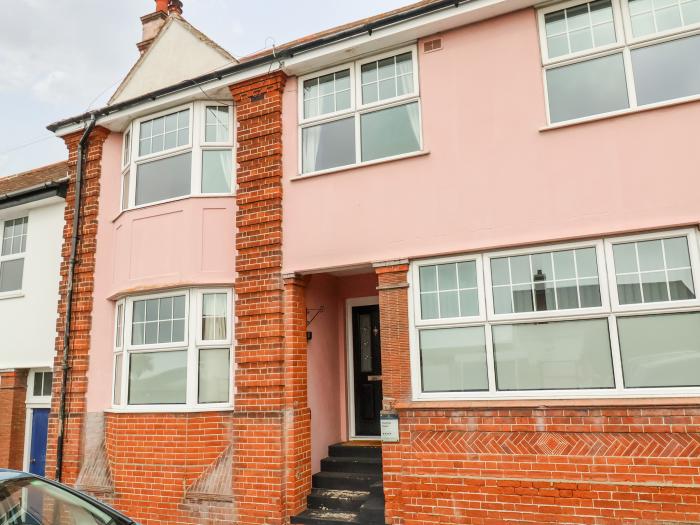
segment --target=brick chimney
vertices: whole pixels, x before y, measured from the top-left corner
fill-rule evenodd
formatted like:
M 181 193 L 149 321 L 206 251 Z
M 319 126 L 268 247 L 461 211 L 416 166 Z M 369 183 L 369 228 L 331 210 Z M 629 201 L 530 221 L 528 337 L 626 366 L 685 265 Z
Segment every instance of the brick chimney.
M 167 20 L 169 15 L 179 16 L 182 15 L 182 2 L 179 0 L 155 0 L 155 11 L 141 17 L 143 30 L 141 43 L 140 41 L 137 46 L 141 54 L 145 53 L 152 43 Z

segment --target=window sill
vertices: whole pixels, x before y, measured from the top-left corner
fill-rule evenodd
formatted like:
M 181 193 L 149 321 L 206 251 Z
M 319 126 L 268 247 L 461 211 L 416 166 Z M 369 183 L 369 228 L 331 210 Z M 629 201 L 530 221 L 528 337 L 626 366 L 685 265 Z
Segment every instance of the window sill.
M 700 95 L 694 95 L 694 96 L 642 106 L 635 107 L 613 112 L 602 114 L 551 124 L 543 127 L 539 129 L 540 133 L 554 130 L 588 123 L 617 118 L 622 116 L 650 111 L 700 101 Z
M 234 193 L 215 193 L 210 194 L 192 194 L 154 202 L 133 207 L 122 210 L 112 219 L 112 223 L 116 222 L 121 216 L 129 212 L 150 208 L 190 199 L 219 198 L 231 198 L 237 195 Z
M 416 400 L 396 403 L 395 407 L 400 410 L 423 409 L 452 409 L 475 408 L 500 408 L 513 407 L 517 408 L 580 407 L 625 407 L 648 406 L 683 406 L 700 404 L 700 396 L 696 393 L 685 397 L 676 396 L 658 397 L 618 397 L 559 399 L 493 399 L 467 400 Z
M 160 406 L 145 406 L 121 407 L 105 409 L 104 413 L 123 414 L 146 414 L 150 413 L 155 414 L 182 413 L 198 413 L 221 412 L 233 412 L 234 408 L 230 405 L 225 406 L 205 407 L 193 407 L 172 405 L 168 406 L 158 405 Z
M 290 179 L 293 181 L 297 181 L 315 177 L 360 169 L 366 167 L 418 157 L 425 156 L 430 154 L 430 150 L 422 150 L 420 151 L 370 161 L 314 172 L 303 174 L 299 174 Z
M 20 291 L 5 292 L 1 293 L 0 294 L 0 300 L 11 299 L 20 298 L 25 296 L 24 292 L 20 290 Z

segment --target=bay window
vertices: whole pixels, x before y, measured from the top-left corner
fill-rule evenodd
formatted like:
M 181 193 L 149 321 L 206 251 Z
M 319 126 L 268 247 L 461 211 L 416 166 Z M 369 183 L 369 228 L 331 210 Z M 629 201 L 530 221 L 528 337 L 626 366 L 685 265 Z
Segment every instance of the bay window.
M 411 264 L 412 330 L 411 336 L 414 394 L 419 399 L 462 398 L 619 396 L 697 393 L 700 386 L 700 305 L 695 288 L 700 268 L 697 231 L 683 230 L 495 253 L 416 261 Z
M 576 0 L 539 9 L 540 38 L 549 123 L 553 124 L 686 98 L 700 96 L 700 66 L 696 58 L 700 52 L 700 0 L 597 0 L 590 2 Z
M 0 297 L 4 294 L 15 294 L 21 291 L 22 287 L 28 227 L 28 217 L 22 217 L 20 218 L 0 221 L 0 231 L 2 231 L 2 243 L 0 246 Z
M 416 55 L 414 47 L 399 50 L 306 76 L 300 79 L 299 107 L 300 133 L 300 174 L 314 173 L 418 152 L 421 148 L 420 114 Z
M 204 102 L 197 102 L 134 121 L 124 134 L 122 162 L 122 188 L 121 207 L 126 209 L 169 200 L 189 195 L 206 194 L 231 194 L 234 164 L 233 153 L 233 120 L 232 107 Z
M 193 289 L 141 297 L 129 297 L 116 304 L 113 401 L 115 407 L 141 407 L 167 409 L 174 406 L 197 408 L 229 406 L 231 401 L 232 369 L 231 343 L 232 295 L 229 290 L 214 289 L 210 290 Z

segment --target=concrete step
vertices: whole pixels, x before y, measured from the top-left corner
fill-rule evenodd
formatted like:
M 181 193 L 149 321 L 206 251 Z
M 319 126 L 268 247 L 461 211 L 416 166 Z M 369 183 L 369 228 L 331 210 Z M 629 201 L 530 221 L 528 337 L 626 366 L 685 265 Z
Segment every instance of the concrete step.
M 312 487 L 317 488 L 321 488 L 343 490 L 356 490 L 369 491 L 372 484 L 382 480 L 380 474 L 357 473 L 335 472 L 320 472 L 312 476 Z
M 307 499 L 308 509 L 314 509 L 352 511 L 357 511 L 369 497 L 370 493 L 366 491 L 329 489 L 314 488 Z
M 385 506 L 383 497 L 371 496 L 361 507 L 358 514 L 359 521 L 364 525 L 385 525 Z
M 320 525 L 337 525 L 360 524 L 357 512 L 347 511 L 337 511 L 314 509 L 308 509 L 300 514 L 291 518 L 291 524 Z
M 329 457 L 321 460 L 321 470 L 325 472 L 367 473 L 380 475 L 382 471 L 382 459 L 378 457 Z
M 382 449 L 380 445 L 363 445 L 339 443 L 329 446 L 329 456 L 334 457 L 365 457 L 382 458 Z

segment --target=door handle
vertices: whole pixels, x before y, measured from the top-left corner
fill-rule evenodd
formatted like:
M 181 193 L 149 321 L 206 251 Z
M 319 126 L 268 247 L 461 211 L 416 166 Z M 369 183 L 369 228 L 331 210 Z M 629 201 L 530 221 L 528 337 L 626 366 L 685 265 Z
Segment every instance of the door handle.
M 36 463 L 36 459 L 32 458 L 30 461 L 31 464 L 35 464 Z
M 381 381 L 382 379 L 382 375 L 369 375 L 367 378 L 368 381 Z

